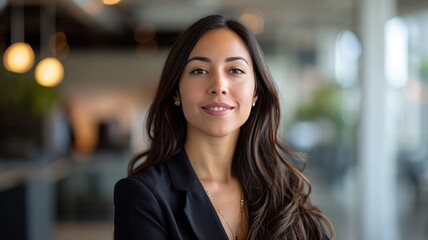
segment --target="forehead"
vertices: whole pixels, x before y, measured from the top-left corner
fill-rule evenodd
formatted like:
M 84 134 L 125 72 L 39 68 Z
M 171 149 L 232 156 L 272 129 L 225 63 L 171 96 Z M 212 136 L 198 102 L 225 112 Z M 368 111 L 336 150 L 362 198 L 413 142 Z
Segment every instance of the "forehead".
M 208 31 L 201 37 L 194 47 L 189 56 L 189 59 L 195 56 L 200 56 L 207 57 L 214 60 L 217 59 L 224 59 L 229 57 L 233 57 L 240 56 L 245 58 L 248 62 L 252 61 L 249 53 L 248 48 L 244 41 L 234 32 L 225 28 L 221 28 Z

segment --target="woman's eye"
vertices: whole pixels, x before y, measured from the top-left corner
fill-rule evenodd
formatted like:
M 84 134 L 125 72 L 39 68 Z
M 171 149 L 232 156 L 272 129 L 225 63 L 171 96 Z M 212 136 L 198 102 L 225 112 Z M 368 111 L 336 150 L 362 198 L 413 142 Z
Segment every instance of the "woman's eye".
M 199 75 L 201 74 L 205 74 L 208 72 L 206 70 L 202 69 L 195 69 L 191 71 L 191 74 Z
M 234 68 L 236 69 L 233 69 L 229 70 L 229 73 L 236 74 L 242 74 L 245 72 L 240 69 Z

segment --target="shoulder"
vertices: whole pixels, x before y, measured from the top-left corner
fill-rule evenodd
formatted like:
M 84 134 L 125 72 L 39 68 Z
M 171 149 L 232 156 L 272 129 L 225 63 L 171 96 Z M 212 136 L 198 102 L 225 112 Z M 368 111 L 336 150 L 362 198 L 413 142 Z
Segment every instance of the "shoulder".
M 185 191 L 195 188 L 196 176 L 187 159 L 186 154 L 182 151 L 171 158 L 163 162 L 150 166 L 131 176 L 122 179 L 117 182 L 114 189 L 115 200 L 118 198 L 122 198 L 128 196 L 134 198 L 140 195 L 150 195 L 158 199 L 168 200 L 169 199 L 173 199 L 178 192 Z
M 116 183 L 115 188 L 115 192 L 122 190 L 130 190 L 135 191 L 140 190 L 144 188 L 153 192 L 153 193 L 165 191 L 171 191 L 171 185 L 177 184 L 173 182 L 181 182 L 189 172 L 190 170 L 184 167 L 186 158 L 185 152 L 181 151 L 172 157 L 164 161 L 150 166 L 131 176 L 121 179 Z
M 165 197 L 170 198 L 172 194 L 171 187 L 171 182 L 166 169 L 163 164 L 150 167 L 135 175 L 120 179 L 114 186 L 114 199 L 115 211 L 117 216 L 124 215 L 132 216 L 140 214 L 146 216 L 151 216 L 154 218 L 162 215 L 161 213 L 161 209 L 166 206 Z
M 166 232 L 165 228 L 166 224 L 164 216 L 164 211 L 168 206 L 162 196 L 167 195 L 171 195 L 169 188 L 169 184 L 166 177 L 167 173 L 162 166 L 154 166 L 148 168 L 141 172 L 135 175 L 121 179 L 115 184 L 114 191 L 114 200 L 115 212 L 114 216 L 115 230 L 115 239 L 139 239 L 144 234 L 154 239 L 166 239 Z

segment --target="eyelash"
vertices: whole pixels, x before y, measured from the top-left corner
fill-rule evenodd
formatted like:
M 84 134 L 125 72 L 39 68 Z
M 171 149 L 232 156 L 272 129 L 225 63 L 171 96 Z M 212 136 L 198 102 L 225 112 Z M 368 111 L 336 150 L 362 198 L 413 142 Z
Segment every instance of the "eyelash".
M 205 70 L 200 68 L 198 68 L 193 70 L 189 73 L 196 75 L 199 75 L 208 73 L 209 72 Z
M 189 73 L 196 75 L 199 75 L 208 73 L 209 72 L 205 70 L 200 68 L 198 68 L 193 70 Z M 229 69 L 228 73 L 235 74 L 242 74 L 246 73 L 242 70 L 238 68 L 234 68 L 230 70 Z
M 229 73 L 236 74 L 242 74 L 246 73 L 242 70 L 238 68 L 234 68 L 230 70 L 229 69 Z

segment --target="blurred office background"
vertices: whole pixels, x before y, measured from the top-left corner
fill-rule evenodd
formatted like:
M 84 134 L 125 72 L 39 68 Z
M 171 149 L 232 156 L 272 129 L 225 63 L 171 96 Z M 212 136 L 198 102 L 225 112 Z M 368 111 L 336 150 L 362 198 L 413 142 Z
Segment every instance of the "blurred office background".
M 292 146 L 308 154 L 307 174 L 313 186 L 313 201 L 334 223 L 338 239 L 395 240 L 428 240 L 428 43 L 428 0 L 269 0 L 263 1 L 187 0 L 0 0 L 0 201 L 0 239 L 11 240 L 113 239 L 113 186 L 118 179 L 125 177 L 127 164 L 132 155 L 145 147 L 143 123 L 146 111 L 169 48 L 179 33 L 197 18 L 214 13 L 239 18 L 251 28 L 260 42 L 280 91 L 283 109 L 281 137 Z

